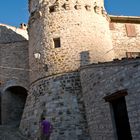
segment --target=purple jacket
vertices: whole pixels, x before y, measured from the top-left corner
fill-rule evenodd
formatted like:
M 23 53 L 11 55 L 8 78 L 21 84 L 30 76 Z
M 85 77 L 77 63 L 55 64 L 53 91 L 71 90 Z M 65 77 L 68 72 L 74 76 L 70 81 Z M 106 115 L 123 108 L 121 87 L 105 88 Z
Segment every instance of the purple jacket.
M 45 120 L 44 119 L 41 123 L 41 126 L 43 134 L 47 134 L 47 135 L 51 133 L 52 131 L 52 126 L 49 121 Z

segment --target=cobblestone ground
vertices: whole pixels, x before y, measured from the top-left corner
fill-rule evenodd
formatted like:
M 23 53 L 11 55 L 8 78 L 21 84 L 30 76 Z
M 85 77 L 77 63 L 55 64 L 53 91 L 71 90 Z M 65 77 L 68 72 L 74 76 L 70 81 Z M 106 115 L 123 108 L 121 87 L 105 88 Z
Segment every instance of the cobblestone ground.
M 26 138 L 22 135 L 18 129 L 19 128 L 17 128 L 10 126 L 0 126 L 0 140 L 27 140 L 27 138 Z

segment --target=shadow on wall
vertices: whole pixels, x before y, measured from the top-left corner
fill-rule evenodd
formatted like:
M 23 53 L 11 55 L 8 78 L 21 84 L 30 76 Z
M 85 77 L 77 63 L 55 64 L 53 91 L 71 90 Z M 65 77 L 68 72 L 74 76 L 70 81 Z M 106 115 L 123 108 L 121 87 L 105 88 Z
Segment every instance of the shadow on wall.
M 4 26 L 0 26 L 0 43 L 2 44 L 18 42 L 28 40 L 21 35 L 16 32 L 17 28 L 15 28 L 15 31 L 11 29 L 8 29 L 8 28 Z
M 84 51 L 80 53 L 80 66 L 88 65 L 90 62 L 90 60 L 89 51 Z

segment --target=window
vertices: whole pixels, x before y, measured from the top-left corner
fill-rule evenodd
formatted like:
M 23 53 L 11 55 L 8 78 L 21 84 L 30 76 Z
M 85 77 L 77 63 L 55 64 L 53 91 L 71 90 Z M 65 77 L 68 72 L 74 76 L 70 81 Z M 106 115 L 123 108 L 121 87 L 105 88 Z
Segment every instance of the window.
M 129 58 L 133 58 L 140 57 L 140 52 L 126 52 L 126 57 Z
M 48 70 L 48 65 L 46 63 L 43 68 L 45 69 L 43 70 L 47 72 Z
M 32 13 L 31 11 L 31 17 L 34 17 L 35 16 L 35 12 L 37 11 L 33 11 Z
M 115 29 L 114 24 L 115 23 L 110 22 L 109 25 L 110 30 L 114 30 Z
M 55 10 L 54 6 L 50 6 L 49 9 L 50 14 L 51 13 L 56 11 Z
M 126 90 L 122 90 L 122 91 L 117 92 L 104 98 L 106 101 L 110 102 L 113 112 L 113 118 L 115 121 L 116 130 L 117 134 L 118 140 L 132 140 L 131 132 L 130 127 L 128 116 L 127 108 L 126 106 L 125 95 L 127 95 L 127 94 Z
M 54 43 L 54 47 L 56 48 L 60 48 L 61 47 L 60 38 L 55 38 L 53 39 Z
M 127 36 L 130 37 L 136 37 L 136 33 L 135 26 L 131 24 L 125 24 Z

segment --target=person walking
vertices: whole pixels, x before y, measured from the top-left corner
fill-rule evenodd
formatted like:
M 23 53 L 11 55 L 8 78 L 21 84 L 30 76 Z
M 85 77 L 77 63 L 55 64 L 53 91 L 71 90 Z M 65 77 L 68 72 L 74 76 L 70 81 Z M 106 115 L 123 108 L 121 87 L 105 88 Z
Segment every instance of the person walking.
M 41 126 L 41 140 L 49 140 L 50 138 L 50 134 L 52 133 L 52 129 L 53 129 L 51 124 L 47 119 L 46 121 L 45 117 L 42 117 Z

